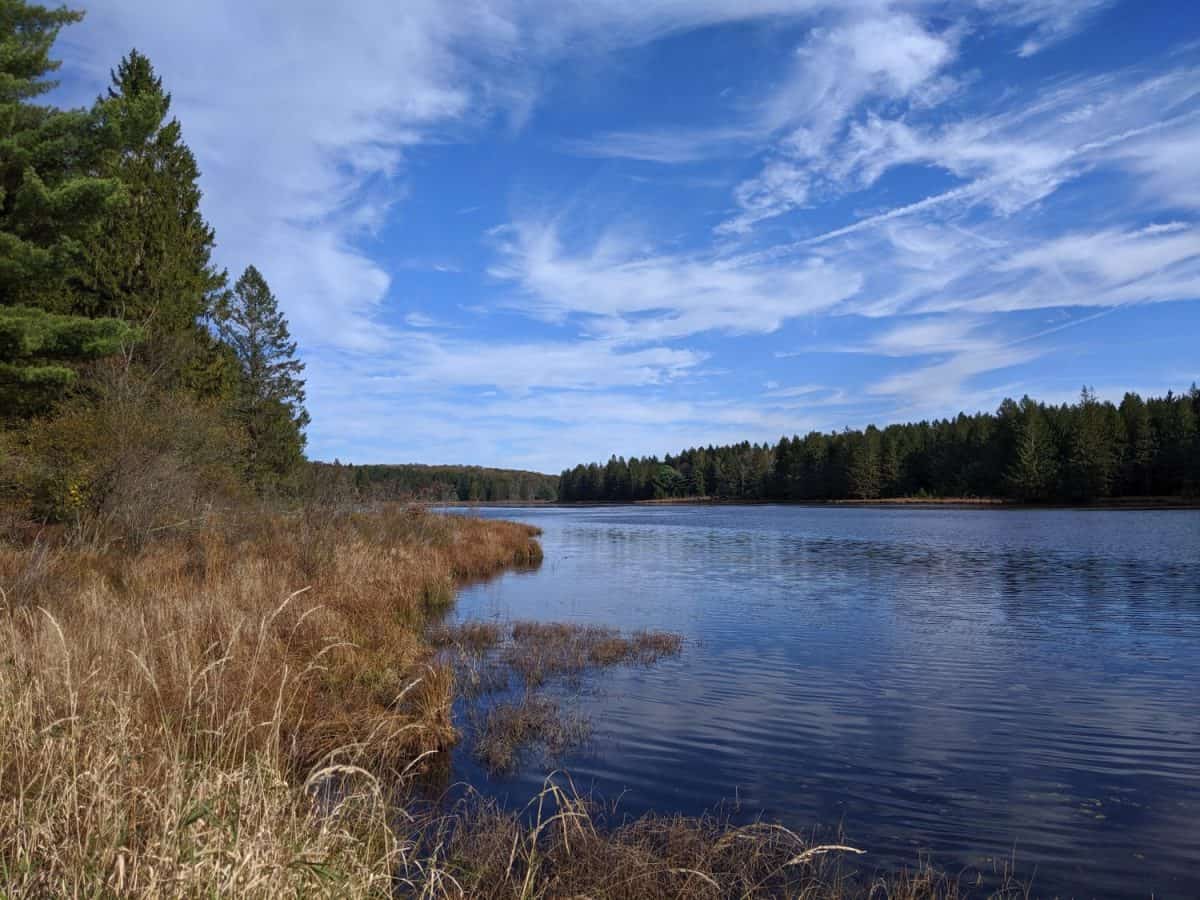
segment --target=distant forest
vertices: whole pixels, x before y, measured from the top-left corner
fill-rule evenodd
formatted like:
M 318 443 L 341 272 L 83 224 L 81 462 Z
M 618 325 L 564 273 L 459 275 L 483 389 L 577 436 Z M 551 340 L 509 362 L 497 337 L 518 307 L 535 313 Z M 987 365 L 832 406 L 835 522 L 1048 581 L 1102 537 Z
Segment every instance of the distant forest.
M 726 446 L 694 448 L 667 457 L 613 457 L 605 464 L 578 465 L 561 473 L 558 496 L 564 501 L 620 501 L 696 497 L 748 500 L 811 501 L 905 497 L 996 497 L 1031 502 L 1089 502 L 1111 497 L 1196 495 L 1200 490 L 1200 391 L 1194 384 L 1188 393 L 1145 399 L 1128 392 L 1119 406 L 1099 400 L 1085 387 L 1077 404 L 1047 405 L 1028 398 L 1003 401 L 996 413 L 960 414 L 956 418 L 782 438 L 776 445 L 744 443 Z
M 332 463 L 311 463 L 310 470 L 312 489 L 320 496 L 353 497 L 364 500 L 483 501 L 555 501 L 558 495 L 556 476 L 527 471 L 455 465 L 347 465 L 336 461 Z

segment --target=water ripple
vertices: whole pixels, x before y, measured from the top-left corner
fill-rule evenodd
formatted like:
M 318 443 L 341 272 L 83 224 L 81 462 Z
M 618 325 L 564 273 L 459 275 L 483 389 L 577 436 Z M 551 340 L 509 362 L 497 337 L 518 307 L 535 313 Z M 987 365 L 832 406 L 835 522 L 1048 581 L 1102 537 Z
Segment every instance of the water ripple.
M 1200 897 L 1200 559 L 1200 512 L 999 511 L 669 507 L 490 511 L 543 526 L 546 561 L 539 572 L 514 574 L 464 592 L 457 612 L 463 617 L 540 618 L 681 631 L 688 640 L 683 656 L 651 668 L 604 672 L 580 702 L 597 727 L 591 745 L 564 761 L 576 779 L 633 814 L 649 809 L 698 813 L 736 798 L 738 817 L 768 814 L 802 830 L 843 827 L 877 864 L 911 864 L 920 850 L 951 871 L 1015 857 L 1020 873 L 1036 873 L 1036 893 L 1086 896 Z M 530 771 L 482 788 L 519 804 L 544 773 Z

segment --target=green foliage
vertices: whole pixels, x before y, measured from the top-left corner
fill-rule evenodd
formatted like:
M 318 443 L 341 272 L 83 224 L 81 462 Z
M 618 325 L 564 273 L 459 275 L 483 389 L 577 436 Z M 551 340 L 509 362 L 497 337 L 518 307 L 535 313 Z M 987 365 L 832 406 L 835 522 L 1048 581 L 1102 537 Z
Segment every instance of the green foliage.
M 1195 494 L 1200 485 L 1200 388 L 1187 393 L 1143 400 L 1135 394 L 1127 394 L 1119 409 L 1085 389 L 1077 405 L 1049 406 L 1028 399 L 1003 401 L 996 414 L 959 415 L 955 418 L 837 433 L 784 437 L 774 446 L 744 443 L 720 447 L 695 448 L 661 458 L 613 457 L 602 470 L 595 464 L 575 466 L 560 475 L 559 494 L 563 501 L 610 501 L 710 495 L 733 500 L 819 501 L 897 497 L 1006 497 L 1031 502 L 1090 502 L 1108 497 Z M 664 469 L 678 473 L 678 480 L 661 477 Z
M 118 180 L 96 176 L 99 162 L 113 138 L 92 112 L 64 111 L 30 102 L 56 84 L 46 77 L 60 65 L 49 58 L 50 50 L 60 28 L 81 18 L 76 12 L 27 4 L 21 0 L 0 0 L 0 305 L 31 305 L 59 312 L 72 312 L 65 284 L 80 262 L 84 242 L 98 231 L 107 212 L 125 199 Z
M 305 440 L 303 430 L 310 420 L 304 406 L 303 364 L 295 357 L 296 343 L 291 340 L 286 321 L 262 274 L 251 265 L 238 280 L 232 292 L 223 298 L 217 318 L 218 334 L 231 349 L 241 368 L 241 384 L 235 406 L 236 416 L 245 428 L 249 439 L 248 469 L 253 482 L 264 488 L 281 487 L 293 479 L 303 458 Z
M 97 374 L 89 394 L 71 399 L 52 417 L 35 421 L 25 435 L 31 460 L 27 486 L 38 517 L 70 523 L 80 528 L 119 534 L 130 540 L 141 540 L 153 530 L 197 516 L 216 500 L 236 498 L 241 491 L 236 459 L 243 437 L 217 406 L 200 402 L 180 391 L 164 391 L 114 365 Z
M 1015 458 L 1007 474 L 1007 484 L 1011 495 L 1024 501 L 1044 501 L 1054 496 L 1058 473 L 1057 452 L 1041 412 L 1032 404 L 1026 404 L 1015 453 Z
M 216 270 L 210 261 L 215 235 L 200 213 L 199 169 L 192 153 L 183 141 L 179 121 L 168 118 L 171 101 L 147 56 L 131 50 L 114 72 L 107 96 L 96 101 L 95 116 L 116 138 L 116 147 L 104 157 L 102 172 L 121 181 L 130 201 L 107 214 L 102 230 L 86 244 L 86 265 L 76 280 L 78 310 L 96 316 L 118 316 L 145 326 L 152 337 L 191 331 L 197 321 L 209 313 L 216 295 L 225 286 L 225 273 Z
M 131 540 L 234 495 L 251 479 L 257 487 L 280 487 L 303 461 L 304 393 L 294 344 L 266 284 L 252 267 L 228 295 L 225 274 L 212 265 L 214 234 L 200 213 L 199 168 L 171 111 L 171 98 L 147 57 L 132 50 L 113 71 L 111 88 L 88 110 L 63 111 L 34 102 L 52 86 L 51 46 L 60 28 L 79 19 L 79 14 L 11 0 L 0 0 L 0 421 L 0 486 L 6 500 L 51 520 L 72 522 L 79 528 L 112 530 Z
M 847 473 L 849 496 L 859 499 L 874 499 L 879 497 L 881 473 L 879 431 L 872 425 L 863 433 L 851 433 L 847 439 L 849 462 Z
M 137 336 L 127 323 L 114 319 L 92 319 L 48 313 L 40 309 L 21 307 L 0 307 L 0 410 L 6 418 L 23 415 L 44 408 L 77 379 L 77 373 L 70 363 L 114 354 L 131 345 Z
M 388 465 L 344 465 L 336 461 L 332 463 L 311 463 L 307 473 L 307 493 L 324 500 L 461 501 L 554 501 L 557 497 L 558 477 L 529 471 L 466 466 Z

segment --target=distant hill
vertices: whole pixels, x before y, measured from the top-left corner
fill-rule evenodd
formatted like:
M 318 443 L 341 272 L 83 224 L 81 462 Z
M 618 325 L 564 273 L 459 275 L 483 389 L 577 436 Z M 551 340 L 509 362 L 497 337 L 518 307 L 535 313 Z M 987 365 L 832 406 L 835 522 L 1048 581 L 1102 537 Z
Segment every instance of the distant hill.
M 313 462 L 312 476 L 318 490 L 339 494 L 352 494 L 370 500 L 468 501 L 556 501 L 558 496 L 558 476 L 529 471 L 458 465 L 387 464 L 368 465 Z

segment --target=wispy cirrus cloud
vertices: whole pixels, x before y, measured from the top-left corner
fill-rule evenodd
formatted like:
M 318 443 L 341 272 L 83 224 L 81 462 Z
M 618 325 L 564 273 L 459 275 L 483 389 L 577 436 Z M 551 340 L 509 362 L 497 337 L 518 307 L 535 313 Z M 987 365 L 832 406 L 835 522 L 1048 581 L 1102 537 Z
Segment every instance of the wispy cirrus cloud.
M 609 132 L 587 138 L 565 139 L 557 145 L 567 153 L 588 157 L 636 160 L 669 164 L 690 163 L 740 153 L 748 153 L 755 149 L 759 132 L 753 128 L 719 127 L 710 129 Z
M 571 317 L 582 319 L 586 331 L 637 344 L 679 338 L 715 330 L 740 334 L 773 332 L 790 318 L 829 309 L 856 292 L 860 282 L 854 273 L 842 271 L 816 256 L 782 265 L 759 267 L 724 261 L 707 254 L 681 255 L 652 252 L 615 234 L 604 235 L 584 249 L 572 252 L 564 247 L 556 224 L 536 221 L 515 224 L 502 233 L 501 260 L 491 270 L 495 277 L 515 283 L 521 289 L 523 307 L 536 315 L 553 320 Z
M 1019 55 L 1026 57 L 1031 56 L 1072 34 L 1081 27 L 1089 16 L 1112 4 L 1113 0 L 981 0 L 981 7 L 995 15 L 998 21 L 1013 26 L 1029 28 L 1031 32 L 1018 48 Z

